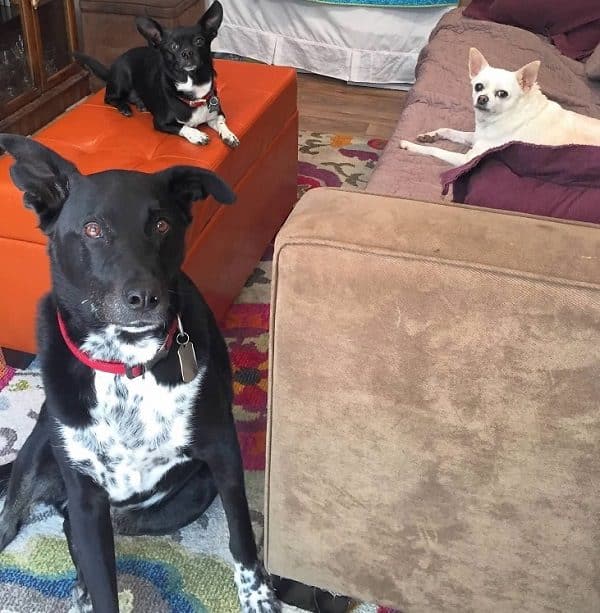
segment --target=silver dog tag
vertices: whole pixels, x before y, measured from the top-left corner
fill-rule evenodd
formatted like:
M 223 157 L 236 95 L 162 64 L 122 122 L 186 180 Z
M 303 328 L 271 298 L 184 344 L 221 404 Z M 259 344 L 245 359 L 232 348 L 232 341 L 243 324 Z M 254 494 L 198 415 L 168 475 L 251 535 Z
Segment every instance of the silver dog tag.
M 183 383 L 188 383 L 196 377 L 198 370 L 197 360 L 193 343 L 190 341 L 189 336 L 183 329 L 182 323 L 180 318 L 178 315 L 178 322 L 179 332 L 176 338 L 178 345 L 178 355 L 182 379 Z
M 219 100 L 217 96 L 213 96 L 209 99 L 208 104 L 208 111 L 211 113 L 215 112 L 219 112 L 220 108 L 220 104 Z

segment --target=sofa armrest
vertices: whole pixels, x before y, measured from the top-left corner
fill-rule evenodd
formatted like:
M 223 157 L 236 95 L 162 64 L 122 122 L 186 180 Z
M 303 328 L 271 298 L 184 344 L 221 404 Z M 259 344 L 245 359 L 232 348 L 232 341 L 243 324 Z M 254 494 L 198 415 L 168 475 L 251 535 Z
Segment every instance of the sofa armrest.
M 457 204 L 431 203 L 324 188 L 307 191 L 282 229 L 277 238 L 278 250 L 288 243 L 301 241 L 346 244 L 354 248 L 459 262 L 555 278 L 567 281 L 600 284 L 600 226 L 520 214 Z
M 597 227 L 457 206 L 448 206 L 320 188 L 304 195 L 275 241 L 272 295 L 265 547 L 266 564 L 272 572 L 343 594 L 396 606 L 406 612 L 600 610 L 596 570 L 600 526 L 593 518 L 600 515 L 600 376 L 600 231 Z

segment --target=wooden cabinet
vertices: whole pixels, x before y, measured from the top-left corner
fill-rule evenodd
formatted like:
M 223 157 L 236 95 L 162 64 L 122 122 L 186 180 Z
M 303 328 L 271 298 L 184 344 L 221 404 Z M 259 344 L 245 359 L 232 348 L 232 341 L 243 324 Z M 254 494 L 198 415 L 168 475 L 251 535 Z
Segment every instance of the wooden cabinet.
M 73 0 L 0 0 L 0 132 L 11 132 L 23 134 L 31 134 L 57 116 L 69 106 L 89 93 L 89 78 L 87 72 L 74 62 L 71 54 L 77 47 L 77 30 Z

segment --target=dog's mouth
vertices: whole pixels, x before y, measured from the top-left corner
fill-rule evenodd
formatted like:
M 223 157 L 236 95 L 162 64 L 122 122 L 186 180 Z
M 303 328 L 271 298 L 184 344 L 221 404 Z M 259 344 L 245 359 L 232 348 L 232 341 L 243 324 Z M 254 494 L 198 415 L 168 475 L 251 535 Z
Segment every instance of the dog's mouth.
M 197 66 L 195 65 L 191 66 L 188 66 L 183 68 L 183 70 L 187 72 L 191 72 L 195 70 L 196 70 Z
M 486 112 L 490 112 L 490 110 L 487 106 L 481 105 L 476 103 L 475 106 L 476 109 L 482 111 Z
M 131 334 L 146 334 L 152 332 L 156 332 L 159 328 L 163 328 L 163 325 L 155 322 L 135 321 L 137 322 L 132 322 L 126 325 L 115 325 L 119 330 Z

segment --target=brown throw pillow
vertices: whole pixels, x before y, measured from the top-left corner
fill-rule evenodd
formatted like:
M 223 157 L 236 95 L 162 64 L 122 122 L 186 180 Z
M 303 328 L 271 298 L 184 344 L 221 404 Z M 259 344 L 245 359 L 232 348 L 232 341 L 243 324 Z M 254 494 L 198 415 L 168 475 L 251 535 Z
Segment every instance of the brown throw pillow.
M 592 80 L 600 80 L 600 42 L 592 54 L 587 60 L 585 65 L 585 69 L 587 77 Z

